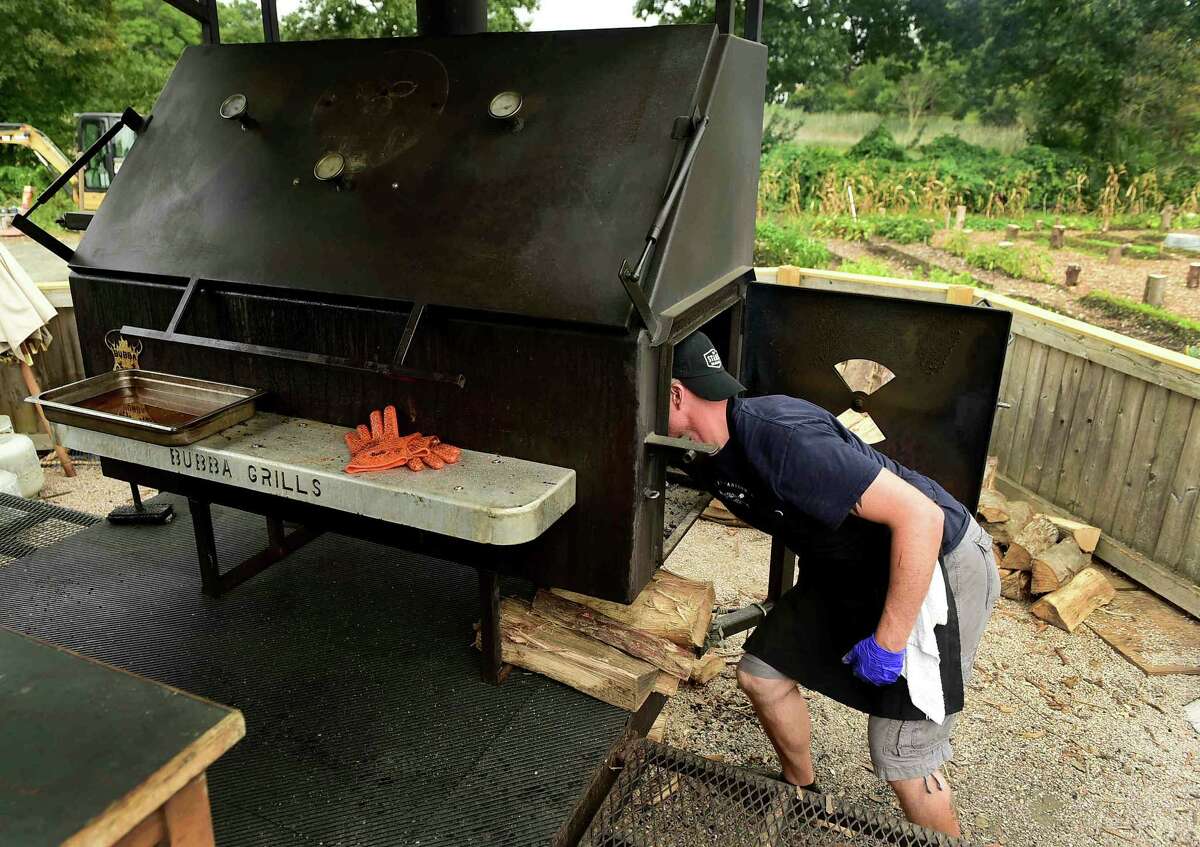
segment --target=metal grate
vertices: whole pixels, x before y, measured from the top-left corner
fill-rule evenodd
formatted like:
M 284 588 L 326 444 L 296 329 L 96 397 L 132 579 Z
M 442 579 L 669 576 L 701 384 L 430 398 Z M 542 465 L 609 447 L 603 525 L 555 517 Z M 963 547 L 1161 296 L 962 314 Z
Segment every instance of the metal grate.
M 0 568 L 41 548 L 50 546 L 100 521 L 99 517 L 38 501 L 34 501 L 11 495 L 0 494 Z
M 697 845 L 729 845 L 739 847 L 842 847 L 960 845 L 964 842 L 825 795 L 802 792 L 770 778 L 646 740 L 637 740 L 624 747 L 622 771 L 581 841 L 581 847 L 690 847 Z

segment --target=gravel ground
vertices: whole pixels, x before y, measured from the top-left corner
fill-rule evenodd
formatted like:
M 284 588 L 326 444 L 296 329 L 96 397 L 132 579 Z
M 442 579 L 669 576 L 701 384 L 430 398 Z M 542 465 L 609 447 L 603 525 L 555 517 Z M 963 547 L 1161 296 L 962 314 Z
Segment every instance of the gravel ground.
M 42 457 L 45 481 L 40 498 L 55 505 L 103 517 L 116 506 L 133 503 L 129 483 L 101 476 L 99 461 L 73 457 L 76 478 L 67 478 L 52 453 Z M 158 491 L 145 487 L 139 487 L 143 499 L 154 496 Z
M 1085 627 L 1070 635 L 1033 619 L 1025 604 L 1002 599 L 981 644 L 964 714 L 954 734 L 956 756 L 947 769 L 956 793 L 965 836 L 980 843 L 1049 846 L 1200 845 L 1200 735 L 1185 718 L 1184 705 L 1200 697 L 1200 676 L 1147 677 Z M 684 686 L 667 704 L 666 740 L 671 744 L 735 764 L 778 769 L 776 758 L 744 695 L 737 689 L 732 664 L 707 687 Z M 699 521 L 677 547 L 667 565 L 681 575 L 714 580 L 718 603 L 733 605 L 764 597 L 768 568 L 769 539 L 761 533 Z M 809 699 L 814 725 L 814 760 L 821 787 L 854 801 L 898 809 L 889 788 L 871 772 L 865 736 L 866 717 L 815 693 Z M 733 661 L 740 652 L 741 637 L 729 639 L 723 649 Z

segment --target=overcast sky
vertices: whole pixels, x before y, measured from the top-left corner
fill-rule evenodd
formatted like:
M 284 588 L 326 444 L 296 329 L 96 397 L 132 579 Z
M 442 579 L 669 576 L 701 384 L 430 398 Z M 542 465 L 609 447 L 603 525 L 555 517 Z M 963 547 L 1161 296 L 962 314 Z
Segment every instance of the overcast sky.
M 549 30 L 626 27 L 646 25 L 650 22 L 637 19 L 632 12 L 635 0 L 541 0 L 538 11 L 533 14 L 531 29 L 536 30 Z M 278 14 L 282 17 L 296 9 L 301 0 L 277 0 Z

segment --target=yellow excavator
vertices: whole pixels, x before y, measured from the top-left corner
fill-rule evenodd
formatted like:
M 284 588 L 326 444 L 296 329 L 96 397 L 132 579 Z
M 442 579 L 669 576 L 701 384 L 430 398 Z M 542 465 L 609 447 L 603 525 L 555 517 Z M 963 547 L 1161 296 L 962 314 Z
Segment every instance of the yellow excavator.
M 97 209 L 136 137 L 135 132 L 124 126 L 100 154 L 72 180 L 72 192 L 77 210 L 90 212 Z M 43 165 L 48 168 L 57 176 L 65 172 L 73 163 L 45 133 L 28 124 L 0 123 L 0 144 L 12 144 L 29 148 Z M 85 151 L 122 117 L 119 113 L 107 113 L 89 112 L 76 115 L 76 148 Z

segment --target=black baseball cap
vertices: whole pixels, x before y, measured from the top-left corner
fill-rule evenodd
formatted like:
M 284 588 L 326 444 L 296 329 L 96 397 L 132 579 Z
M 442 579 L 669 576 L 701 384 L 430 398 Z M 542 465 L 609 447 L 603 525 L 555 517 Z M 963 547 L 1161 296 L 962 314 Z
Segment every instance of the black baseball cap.
M 672 376 L 680 381 L 690 390 L 705 400 L 714 401 L 728 399 L 745 390 L 744 386 L 724 369 L 720 356 L 709 338 L 703 332 L 694 332 L 675 347 Z

